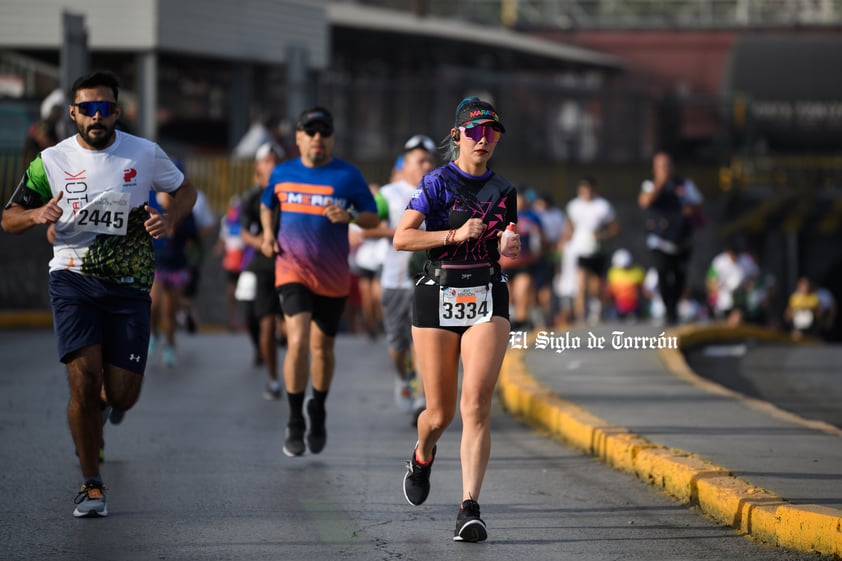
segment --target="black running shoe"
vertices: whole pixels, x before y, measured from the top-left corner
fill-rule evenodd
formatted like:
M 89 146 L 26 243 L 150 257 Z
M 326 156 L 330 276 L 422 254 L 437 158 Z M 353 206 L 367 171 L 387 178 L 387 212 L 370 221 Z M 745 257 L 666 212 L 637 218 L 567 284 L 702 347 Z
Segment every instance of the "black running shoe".
M 404 493 L 405 497 L 409 503 L 415 506 L 423 504 L 429 495 L 430 489 L 430 478 L 432 465 L 434 461 L 436 452 L 436 446 L 434 446 L 430 462 L 426 465 L 421 465 L 416 461 L 415 450 L 413 450 L 412 456 L 406 463 L 406 467 L 407 471 L 404 477 L 403 483 Z
M 305 424 L 303 420 L 296 422 L 291 421 L 287 424 L 285 442 L 283 448 L 283 453 L 290 457 L 295 457 L 303 455 L 305 451 L 304 436 L 305 428 Z
M 470 500 L 464 500 L 461 505 L 457 517 L 453 540 L 474 543 L 487 540 L 487 530 L 484 522 L 480 517 L 480 507 L 476 501 Z
M 109 417 L 110 422 L 115 425 L 117 425 L 121 423 L 124 417 L 126 412 L 122 410 L 115 407 L 112 407 Z
M 316 454 L 320 453 L 325 446 L 327 437 L 326 432 L 326 412 L 323 404 L 319 405 L 314 399 L 310 398 L 307 402 L 306 407 L 309 418 L 309 431 L 307 434 L 307 445 L 311 453 Z

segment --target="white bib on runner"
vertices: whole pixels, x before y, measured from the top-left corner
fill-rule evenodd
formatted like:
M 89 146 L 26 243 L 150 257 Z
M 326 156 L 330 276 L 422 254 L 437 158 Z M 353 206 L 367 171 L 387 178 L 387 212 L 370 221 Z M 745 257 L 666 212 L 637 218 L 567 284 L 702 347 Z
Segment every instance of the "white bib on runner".
M 104 191 L 90 202 L 75 212 L 75 219 L 73 225 L 73 230 L 103 234 L 126 236 L 130 209 L 131 193 L 125 192 Z
M 444 326 L 469 326 L 490 321 L 492 316 L 493 304 L 491 284 L 473 287 L 442 287 L 440 291 L 439 308 L 439 325 Z

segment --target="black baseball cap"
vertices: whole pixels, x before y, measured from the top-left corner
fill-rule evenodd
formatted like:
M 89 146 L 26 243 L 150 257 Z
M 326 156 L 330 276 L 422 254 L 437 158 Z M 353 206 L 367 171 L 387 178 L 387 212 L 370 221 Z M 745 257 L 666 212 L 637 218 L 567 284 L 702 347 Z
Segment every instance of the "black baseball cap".
M 499 116 L 494 108 L 491 104 L 476 97 L 467 97 L 462 100 L 457 107 L 455 119 L 455 128 L 462 127 L 469 128 L 476 125 L 492 125 L 504 132 L 505 128 L 500 121 Z
M 333 130 L 333 118 L 330 112 L 322 106 L 317 106 L 306 110 L 301 113 L 298 119 L 296 126 L 297 129 L 302 129 L 306 126 L 316 123 L 321 123 Z

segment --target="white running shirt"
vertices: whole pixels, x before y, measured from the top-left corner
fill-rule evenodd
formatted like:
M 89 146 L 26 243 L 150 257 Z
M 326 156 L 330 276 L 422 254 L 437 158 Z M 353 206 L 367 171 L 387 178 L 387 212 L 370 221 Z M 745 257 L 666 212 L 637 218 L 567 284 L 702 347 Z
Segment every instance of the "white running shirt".
M 42 152 L 28 167 L 26 186 L 36 192 L 44 203 L 62 193 L 62 199 L 57 203 L 64 213 L 56 224 L 54 256 L 49 265 L 51 271 L 65 269 L 148 291 L 154 274 L 154 255 L 151 238 L 142 225 L 149 216 L 142 207 L 148 202 L 151 190 L 169 192 L 175 191 L 184 182 L 184 176 L 156 143 L 117 130 L 115 141 L 107 148 L 100 150 L 87 150 L 80 145 L 75 135 Z
M 413 280 L 409 276 L 409 261 L 412 253 L 408 251 L 397 251 L 390 242 L 385 254 L 381 276 L 381 287 L 385 289 L 411 289 L 414 285 Z M 389 213 L 388 225 L 392 228 L 396 227 L 400 220 L 410 199 L 417 188 L 403 180 L 381 186 L 380 193 L 388 203 Z

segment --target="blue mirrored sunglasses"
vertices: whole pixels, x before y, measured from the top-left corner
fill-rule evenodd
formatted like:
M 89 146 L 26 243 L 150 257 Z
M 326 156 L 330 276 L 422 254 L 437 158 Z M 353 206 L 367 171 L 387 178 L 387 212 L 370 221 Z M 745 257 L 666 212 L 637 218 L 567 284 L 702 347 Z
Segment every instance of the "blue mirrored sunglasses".
M 479 142 L 484 136 L 488 143 L 495 143 L 499 141 L 502 135 L 502 131 L 489 125 L 477 125 L 468 128 L 462 127 L 458 127 L 466 136 L 475 142 Z
M 82 115 L 93 117 L 98 111 L 102 117 L 108 117 L 115 112 L 117 104 L 111 101 L 87 101 L 73 104 L 79 111 Z

